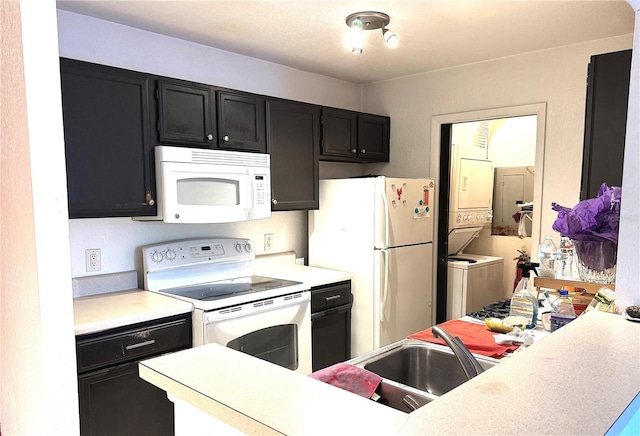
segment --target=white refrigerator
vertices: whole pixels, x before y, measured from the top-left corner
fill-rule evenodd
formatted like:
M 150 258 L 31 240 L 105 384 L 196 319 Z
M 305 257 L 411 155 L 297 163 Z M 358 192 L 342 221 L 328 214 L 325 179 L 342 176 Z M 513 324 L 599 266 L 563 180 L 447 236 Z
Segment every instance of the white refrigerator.
M 378 176 L 358 178 L 320 180 L 320 210 L 309 211 L 309 265 L 351 272 L 353 299 L 351 333 L 351 352 L 354 357 L 392 343 L 431 326 L 433 317 L 433 233 L 434 181 L 429 179 L 390 178 Z

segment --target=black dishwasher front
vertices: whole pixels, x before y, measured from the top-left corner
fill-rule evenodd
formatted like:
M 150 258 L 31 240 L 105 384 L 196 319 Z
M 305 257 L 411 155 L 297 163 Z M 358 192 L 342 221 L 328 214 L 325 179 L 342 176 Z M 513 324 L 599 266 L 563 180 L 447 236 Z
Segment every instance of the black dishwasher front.
M 191 313 L 180 315 L 127 326 L 92 334 L 77 336 L 76 343 L 80 415 L 80 431 L 82 436 L 99 435 L 132 435 L 161 436 L 174 434 L 174 422 L 173 403 L 167 399 L 166 392 L 140 378 L 138 374 L 138 364 L 140 360 L 191 347 L 192 339 Z
M 311 288 L 312 356 L 312 371 L 316 371 L 351 358 L 351 311 L 353 299 L 351 292 L 351 280 Z

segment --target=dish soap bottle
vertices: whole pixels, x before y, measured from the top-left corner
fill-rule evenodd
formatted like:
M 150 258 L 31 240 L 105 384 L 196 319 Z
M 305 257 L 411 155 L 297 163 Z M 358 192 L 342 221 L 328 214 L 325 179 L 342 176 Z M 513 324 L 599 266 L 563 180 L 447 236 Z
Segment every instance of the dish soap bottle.
M 554 310 L 551 315 L 550 321 L 551 333 L 572 321 L 577 317 L 574 307 L 570 298 L 569 298 L 567 290 L 559 290 L 559 298 L 553 302 Z
M 515 289 L 511 299 L 509 316 L 505 323 L 515 326 L 520 325 L 522 329 L 532 329 L 536 327 L 538 310 L 538 303 L 537 296 L 530 275 L 532 271 L 537 275 L 536 267 L 540 264 L 532 262 L 526 262 L 518 265 L 518 268 L 522 269 L 522 278 Z

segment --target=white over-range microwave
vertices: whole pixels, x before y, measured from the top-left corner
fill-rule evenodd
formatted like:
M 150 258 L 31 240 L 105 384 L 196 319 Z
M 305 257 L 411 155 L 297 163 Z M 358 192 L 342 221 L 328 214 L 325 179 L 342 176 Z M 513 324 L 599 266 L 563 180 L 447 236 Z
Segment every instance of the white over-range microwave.
M 270 182 L 270 156 L 265 154 L 166 146 L 156 146 L 155 155 L 157 216 L 133 217 L 136 221 L 159 220 L 169 223 L 220 223 L 246 221 L 271 217 Z

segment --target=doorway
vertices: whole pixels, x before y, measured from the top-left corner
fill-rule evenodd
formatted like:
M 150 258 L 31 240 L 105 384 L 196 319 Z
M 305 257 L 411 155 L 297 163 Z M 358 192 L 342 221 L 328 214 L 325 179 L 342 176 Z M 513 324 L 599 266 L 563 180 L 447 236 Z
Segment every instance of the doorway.
M 438 226 L 438 231 L 434 233 L 434 245 L 437 249 L 434 290 L 435 295 L 434 316 L 437 324 L 446 321 L 448 243 L 449 223 L 448 225 L 451 157 L 452 125 L 459 123 L 536 115 L 536 131 L 535 174 L 533 182 L 533 204 L 540 205 L 542 196 L 542 181 L 544 153 L 546 110 L 546 102 L 526 105 L 433 116 L 431 126 L 431 173 L 437 185 L 435 204 L 437 204 L 436 219 Z M 531 241 L 531 246 L 535 247 L 539 244 L 540 232 L 540 213 L 533 215 L 530 231 Z

